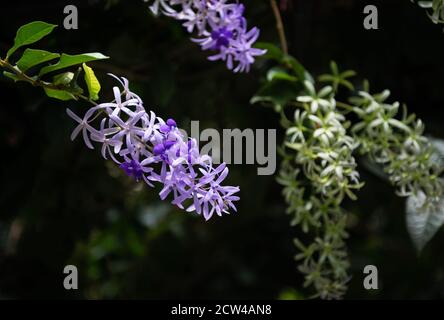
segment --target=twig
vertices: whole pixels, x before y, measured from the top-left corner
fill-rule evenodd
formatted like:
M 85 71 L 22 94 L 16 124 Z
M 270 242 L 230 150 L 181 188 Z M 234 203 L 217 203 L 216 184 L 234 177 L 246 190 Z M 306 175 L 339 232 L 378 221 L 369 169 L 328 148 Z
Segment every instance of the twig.
M 83 95 L 79 93 L 69 91 L 66 86 L 59 86 L 52 83 L 46 82 L 29 76 L 22 71 L 10 64 L 8 61 L 0 59 L 0 66 L 10 71 L 20 80 L 27 82 L 36 87 L 40 87 L 55 90 L 66 90 L 74 96 L 79 99 L 84 100 L 94 105 L 98 105 L 94 101 Z
M 284 26 L 282 20 L 282 19 L 279 8 L 277 4 L 276 0 L 270 0 L 270 3 L 275 17 L 276 23 L 277 33 L 278 31 L 280 42 L 281 48 L 284 54 L 288 56 L 288 46 L 285 34 Z

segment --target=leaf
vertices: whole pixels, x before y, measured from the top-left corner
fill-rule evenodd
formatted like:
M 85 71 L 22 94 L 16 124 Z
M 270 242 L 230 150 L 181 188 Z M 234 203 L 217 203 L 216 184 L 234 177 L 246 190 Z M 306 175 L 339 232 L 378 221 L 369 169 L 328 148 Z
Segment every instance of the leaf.
M 292 82 L 275 79 L 267 83 L 251 98 L 250 103 L 252 104 L 260 102 L 266 102 L 270 103 L 274 108 L 276 112 L 280 112 L 282 109 L 288 102 L 296 99 L 298 94 L 302 88 L 300 82 Z
M 299 79 L 301 81 L 307 80 L 313 83 L 314 83 L 314 79 L 311 75 L 298 60 L 291 56 L 287 56 L 283 58 L 283 63 L 287 64 L 288 65 L 292 68 L 296 75 Z
M 267 74 L 267 80 L 270 81 L 274 80 L 275 79 L 284 80 L 288 81 L 295 82 L 298 80 L 297 78 L 287 73 L 284 69 L 277 67 L 270 69 Z
M 44 88 L 44 90 L 47 96 L 53 98 L 65 101 L 70 100 L 77 100 L 75 96 L 71 93 L 65 90 L 60 90 L 54 89 Z
M 442 167 L 444 166 L 444 140 L 437 138 L 432 137 L 428 137 L 428 139 L 433 147 L 433 151 L 431 155 L 430 160 L 431 163 L 435 163 Z
M 407 228 L 417 250 L 420 252 L 444 223 L 444 199 L 439 200 L 438 204 L 427 206 L 423 206 L 426 202 L 426 197 L 423 192 L 419 192 L 417 196 L 411 196 L 407 199 L 406 208 L 406 216 Z
M 70 84 L 74 77 L 74 73 L 72 72 L 67 72 L 54 76 L 53 81 L 54 84 L 56 85 L 60 85 L 67 86 Z
M 45 22 L 40 21 L 36 21 L 27 24 L 19 28 L 16 34 L 13 47 L 8 50 L 7 54 L 6 59 L 8 58 L 20 47 L 34 43 L 38 41 L 47 35 L 52 32 L 52 30 L 58 25 L 49 24 Z
M 100 84 L 92 69 L 84 63 L 83 64 L 83 69 L 85 73 L 84 76 L 85 81 L 87 85 L 89 94 L 89 98 L 92 100 L 98 100 L 99 97 L 98 94 L 100 92 L 101 88 Z
M 277 62 L 281 62 L 283 58 L 283 53 L 280 48 L 275 45 L 271 43 L 265 42 L 255 42 L 257 43 L 253 46 L 256 48 L 264 50 L 267 50 L 265 54 L 262 57 L 264 58 L 276 60 Z
M 16 74 L 10 72 L 4 71 L 3 74 L 5 76 L 15 81 L 16 82 L 21 80 L 15 75 Z
M 42 68 L 38 76 L 42 76 L 50 72 L 51 72 L 72 66 L 80 64 L 91 61 L 106 59 L 110 58 L 100 53 L 88 53 L 80 54 L 76 55 L 62 54 L 60 59 L 58 63 Z
M 74 96 L 77 94 L 81 94 L 83 93 L 83 89 L 76 83 L 76 74 L 72 72 L 67 72 L 53 76 L 53 84 L 61 87 L 60 91 L 61 90 L 64 90 L 68 92 Z
M 336 62 L 334 61 L 330 61 L 330 67 L 332 71 L 333 74 L 335 75 L 339 74 L 339 70 Z
M 28 49 L 30 48 L 26 49 L 24 53 L 17 63 L 17 65 L 22 72 L 26 72 L 29 69 L 37 65 L 54 59 L 59 57 L 60 55 L 56 53 L 52 53 L 44 50 Z

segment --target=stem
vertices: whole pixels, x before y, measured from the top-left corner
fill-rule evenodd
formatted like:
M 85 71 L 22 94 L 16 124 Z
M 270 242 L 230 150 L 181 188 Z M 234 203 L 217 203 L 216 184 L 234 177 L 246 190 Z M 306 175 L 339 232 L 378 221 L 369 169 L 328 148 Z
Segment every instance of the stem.
M 282 50 L 285 55 L 288 55 L 288 47 L 283 23 L 279 8 L 277 4 L 276 0 L 270 0 L 270 2 L 275 18 L 277 31 L 279 35 L 280 43 Z
M 59 86 L 37 79 L 35 79 L 27 75 L 22 71 L 16 68 L 5 60 L 0 59 L 0 66 L 12 72 L 21 80 L 29 83 L 34 86 L 39 87 L 52 89 L 59 90 L 65 90 L 68 88 L 64 86 Z M 77 98 L 86 101 L 95 106 L 99 105 L 89 98 L 79 93 L 69 92 Z M 104 112 L 104 109 L 98 111 L 98 112 L 90 122 L 94 121 L 96 118 Z M 150 146 L 140 139 L 139 142 L 143 143 L 148 150 L 152 151 L 152 147 Z M 123 95 L 126 92 L 122 92 Z
M 5 59 L 5 60 L 0 59 L 0 66 L 12 72 L 19 80 L 24 81 L 36 87 L 40 87 L 49 89 L 58 90 L 64 90 L 69 92 L 77 98 L 84 100 L 94 105 L 98 104 L 87 97 L 79 93 L 72 92 L 68 90 L 67 86 L 61 86 L 57 85 L 34 78 L 27 75 L 22 71 L 16 68 Z

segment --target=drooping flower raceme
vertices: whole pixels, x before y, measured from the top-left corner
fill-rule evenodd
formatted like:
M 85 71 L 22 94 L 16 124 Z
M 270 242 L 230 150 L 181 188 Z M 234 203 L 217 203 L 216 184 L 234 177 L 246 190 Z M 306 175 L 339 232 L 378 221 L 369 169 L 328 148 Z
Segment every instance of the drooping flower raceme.
M 244 11 L 244 5 L 237 3 L 230 3 L 226 0 L 154 0 L 150 8 L 154 14 L 162 13 L 165 15 L 181 21 L 189 33 L 197 32 L 197 37 L 192 40 L 200 45 L 203 50 L 211 50 L 216 53 L 207 59 L 214 61 L 217 60 L 222 60 L 226 62 L 227 68 L 236 72 L 248 72 L 252 63 L 254 63 L 256 56 L 263 55 L 266 51 L 252 47 L 259 36 L 259 29 L 254 27 L 248 31 L 246 20 L 243 15 Z
M 214 167 L 211 157 L 207 155 L 200 155 L 196 140 L 189 138 L 178 128 L 176 123 L 172 118 L 165 121 L 151 112 L 146 112 L 140 97 L 130 91 L 127 79 L 112 76 L 117 79 L 123 87 L 123 92 L 117 87 L 113 88 L 115 100 L 109 103 L 103 103 L 90 108 L 82 119 L 67 108 L 68 115 L 78 123 L 71 136 L 72 141 L 81 132 L 86 145 L 93 150 L 93 142 L 101 143 L 101 153 L 104 158 L 113 160 L 129 176 L 138 181 L 143 181 L 150 187 L 156 182 L 161 183 L 163 187 L 159 194 L 163 201 L 169 194 L 173 195 L 173 204 L 189 212 L 195 212 L 203 215 L 206 220 L 210 219 L 215 213 L 221 217 L 224 213 L 228 214 L 230 209 L 237 211 L 233 203 L 240 199 L 235 194 L 239 191 L 238 187 L 220 185 L 228 174 L 228 169 L 224 163 Z
M 440 204 L 444 190 L 444 182 L 440 176 L 442 172 L 440 165 L 432 160 L 434 149 L 429 140 L 424 135 L 424 123 L 413 115 L 408 114 L 405 106 L 400 117 L 400 105 L 397 101 L 391 104 L 386 102 L 390 95 L 390 91 L 386 90 L 381 93 L 372 95 L 366 91 L 360 91 L 358 95 L 349 99 L 353 106 L 352 110 L 361 121 L 352 127 L 355 138 L 360 144 L 360 152 L 369 156 L 377 163 L 382 164 L 391 181 L 397 188 L 398 195 L 405 197 L 425 195 L 426 199 L 425 206 L 435 206 Z
M 297 108 L 286 132 L 285 155 L 278 180 L 284 187 L 283 193 L 289 206 L 287 212 L 293 216 L 292 225 L 300 225 L 304 232 L 315 236 L 309 245 L 295 238 L 295 244 L 300 251 L 296 258 L 300 262 L 299 269 L 305 276 L 305 285 L 313 285 L 320 298 L 327 299 L 338 299 L 344 294 L 349 277 L 347 271 L 349 265 L 345 246 L 347 219 L 346 211 L 342 207 L 342 203 L 345 198 L 356 199 L 353 191 L 362 188 L 353 151 L 359 146 L 347 132 L 348 124 L 344 116 L 338 108 L 333 88 L 327 85 L 318 92 L 312 82 L 304 81 L 305 90 L 297 98 Z M 304 181 L 301 172 L 309 182 Z

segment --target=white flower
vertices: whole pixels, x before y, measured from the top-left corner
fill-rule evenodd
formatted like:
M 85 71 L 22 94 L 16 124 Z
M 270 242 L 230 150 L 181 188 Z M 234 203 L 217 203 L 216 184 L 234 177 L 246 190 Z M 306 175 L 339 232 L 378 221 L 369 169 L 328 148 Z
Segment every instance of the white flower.
M 323 88 L 317 93 L 312 83 L 306 80 L 304 81 L 304 85 L 307 91 L 308 95 L 302 96 L 297 97 L 297 101 L 310 104 L 310 111 L 313 113 L 317 112 L 320 106 L 324 110 L 326 110 L 334 108 L 334 104 L 331 100 L 324 99 L 331 94 L 333 90 L 331 86 L 327 86 Z

